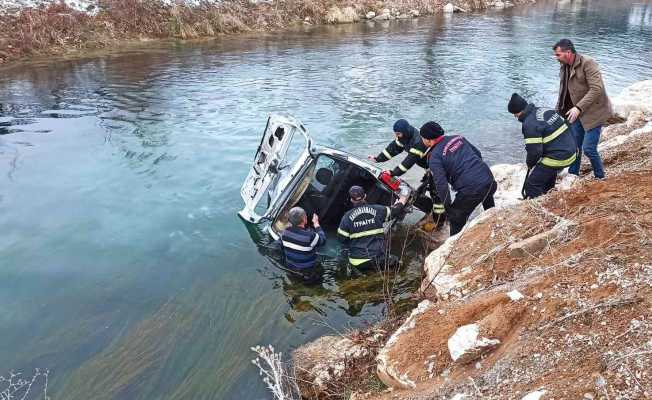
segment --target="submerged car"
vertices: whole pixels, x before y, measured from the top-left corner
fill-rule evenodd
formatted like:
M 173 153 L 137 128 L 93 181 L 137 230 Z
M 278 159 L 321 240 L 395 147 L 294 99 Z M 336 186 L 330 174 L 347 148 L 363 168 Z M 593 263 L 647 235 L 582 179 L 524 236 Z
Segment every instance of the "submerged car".
M 309 216 L 315 213 L 319 216 L 322 227 L 327 230 L 336 230 L 344 213 L 351 208 L 348 191 L 352 185 L 360 185 L 366 190 L 368 203 L 387 205 L 393 204 L 399 195 L 409 195 L 413 190 L 408 184 L 386 174 L 379 168 L 355 156 L 342 151 L 326 147 L 314 145 L 308 132 L 301 122 L 291 116 L 274 114 L 269 118 L 252 167 L 241 189 L 241 195 L 246 206 L 238 213 L 244 221 L 255 224 L 269 222 L 267 230 L 274 239 L 289 225 L 287 217 L 289 210 L 296 205 L 304 208 Z

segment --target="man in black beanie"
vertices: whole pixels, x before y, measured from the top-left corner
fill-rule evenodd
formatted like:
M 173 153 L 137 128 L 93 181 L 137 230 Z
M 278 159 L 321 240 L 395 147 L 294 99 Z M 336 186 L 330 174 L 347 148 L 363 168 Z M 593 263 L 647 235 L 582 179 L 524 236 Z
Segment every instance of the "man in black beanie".
M 554 188 L 558 171 L 571 165 L 576 160 L 576 145 L 572 134 L 564 118 L 554 110 L 537 107 L 529 103 L 515 92 L 508 103 L 508 111 L 514 115 L 522 124 L 522 131 L 525 141 L 526 155 L 526 163 L 529 171 L 524 186 L 523 198 L 534 198 L 544 194 Z
M 444 136 L 444 131 L 438 123 L 431 121 L 423 125 L 420 130 L 420 135 L 425 145 L 431 148 L 429 159 L 429 166 L 437 192 L 443 201 L 450 225 L 450 232 L 451 236 L 460 232 L 477 205 L 482 204 L 485 210 L 494 207 L 494 196 L 497 186 L 490 168 L 482 159 L 480 151 L 463 137 L 459 135 L 453 136 Z M 449 182 L 456 192 L 455 200 L 451 201 Z

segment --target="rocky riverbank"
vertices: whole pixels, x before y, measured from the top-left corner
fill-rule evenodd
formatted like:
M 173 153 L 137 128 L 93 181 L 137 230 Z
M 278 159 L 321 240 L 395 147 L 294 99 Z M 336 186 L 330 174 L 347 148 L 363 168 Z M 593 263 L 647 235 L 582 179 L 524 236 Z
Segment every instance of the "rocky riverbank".
M 218 37 L 222 35 L 254 31 L 274 31 L 305 25 L 354 23 L 360 21 L 379 21 L 408 18 L 445 12 L 464 12 L 478 9 L 511 7 L 516 4 L 528 3 L 535 0 L 432 0 L 336 1 L 295 0 L 291 1 L 275 0 L 204 1 L 190 0 L 173 1 L 169 0 L 8 0 L 0 3 L 0 65 L 45 55 L 64 55 L 83 56 L 87 51 L 113 48 L 129 42 L 157 39 L 178 39 L 183 40 Z
M 352 384 L 350 368 L 360 373 L 373 368 L 387 389 L 359 389 L 349 398 L 382 399 L 639 399 L 652 397 L 652 200 L 652 81 L 640 81 L 613 99 L 617 113 L 625 122 L 605 127 L 600 148 L 609 178 L 605 182 L 592 179 L 585 164 L 582 178 L 562 177 L 558 189 L 536 200 L 517 201 L 526 166 L 493 166 L 499 185 L 499 206 L 476 219 L 460 234 L 449 239 L 427 257 L 424 267 L 425 277 L 420 291 L 424 299 L 390 336 L 382 328 L 340 339 L 337 346 L 329 346 L 327 363 L 306 356 L 306 350 L 315 349 L 315 343 L 299 349 L 293 357 L 309 397 L 319 398 L 339 387 Z

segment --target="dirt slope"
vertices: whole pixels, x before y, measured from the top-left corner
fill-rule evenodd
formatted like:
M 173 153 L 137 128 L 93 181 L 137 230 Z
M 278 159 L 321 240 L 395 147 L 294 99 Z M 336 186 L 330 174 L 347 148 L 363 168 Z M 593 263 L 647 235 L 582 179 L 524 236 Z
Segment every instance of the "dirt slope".
M 455 281 L 454 285 L 440 286 L 426 282 L 422 287 L 431 305 L 414 319 L 414 328 L 406 331 L 381 353 L 395 376 L 388 381 L 396 384 L 396 377 L 402 377 L 406 390 L 397 389 L 380 395 L 358 394 L 356 398 L 409 399 L 520 399 L 535 391 L 528 399 L 633 399 L 652 398 L 652 142 L 650 133 L 628 137 L 603 152 L 608 179 L 600 182 L 586 177 L 569 190 L 555 192 L 538 200 L 525 201 L 515 207 L 497 211 L 463 233 L 445 260 L 446 275 Z M 477 322 L 480 338 L 499 342 L 468 353 L 456 361 L 452 359 L 449 340 L 459 328 Z M 636 123 L 623 124 L 610 130 L 609 137 L 628 134 L 646 124 L 645 117 Z M 513 300 L 506 294 L 514 289 L 523 295 L 523 299 Z M 538 233 L 543 239 L 533 245 L 530 239 Z

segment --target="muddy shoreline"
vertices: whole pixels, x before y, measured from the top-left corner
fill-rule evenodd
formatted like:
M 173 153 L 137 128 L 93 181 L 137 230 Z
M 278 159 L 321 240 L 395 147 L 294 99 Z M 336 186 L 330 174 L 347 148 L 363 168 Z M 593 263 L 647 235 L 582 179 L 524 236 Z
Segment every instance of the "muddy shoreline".
M 338 346 L 320 347 L 318 341 L 304 345 L 293 356 L 305 398 L 330 398 L 337 393 L 350 393 L 350 399 L 450 399 L 647 398 L 651 397 L 652 336 L 652 253 L 648 245 L 652 234 L 652 185 L 652 80 L 637 82 L 612 99 L 621 122 L 604 127 L 600 149 L 608 176 L 605 181 L 593 180 L 585 158 L 580 179 L 565 174 L 554 191 L 534 200 L 505 202 L 472 221 L 461 234 L 447 240 L 427 257 L 424 264 L 425 277 L 420 290 L 422 301 L 402 322 L 380 326 L 339 339 Z M 492 167 L 501 190 L 516 197 L 510 188 L 522 182 L 525 165 L 500 165 Z M 371 382 L 374 375 L 385 385 L 358 385 L 359 381 Z M 330 379 L 313 380 L 323 370 L 331 372 Z

